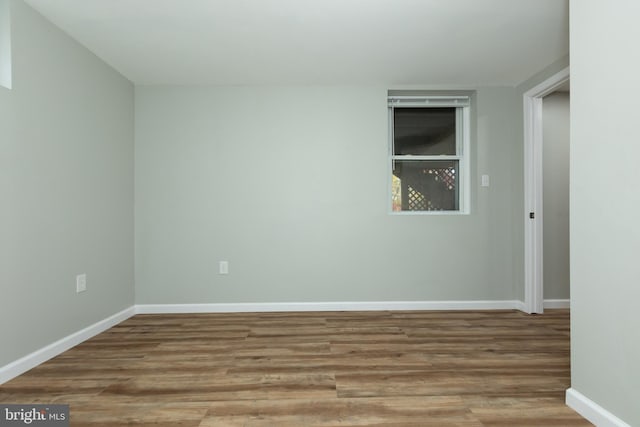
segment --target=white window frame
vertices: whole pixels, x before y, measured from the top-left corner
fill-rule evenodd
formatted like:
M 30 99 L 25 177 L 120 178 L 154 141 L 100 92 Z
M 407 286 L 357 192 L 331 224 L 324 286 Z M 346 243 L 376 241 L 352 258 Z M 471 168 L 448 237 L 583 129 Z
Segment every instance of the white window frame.
M 388 154 L 388 190 L 387 201 L 390 215 L 465 215 L 470 214 L 470 96 L 442 96 L 438 95 L 404 96 L 395 96 L 389 95 L 388 100 L 389 149 Z M 458 210 L 436 211 L 393 211 L 392 188 L 392 178 L 395 160 L 432 161 L 458 161 L 458 169 L 456 173 L 458 177 Z M 456 155 L 394 155 L 394 108 L 442 108 L 451 107 L 456 108 Z

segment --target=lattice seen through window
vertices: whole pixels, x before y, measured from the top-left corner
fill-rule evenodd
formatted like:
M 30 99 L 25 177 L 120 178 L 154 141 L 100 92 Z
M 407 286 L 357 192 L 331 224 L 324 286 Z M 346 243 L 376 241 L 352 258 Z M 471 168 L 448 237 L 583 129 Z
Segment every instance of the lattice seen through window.
M 433 163 L 424 169 L 424 162 L 414 162 L 410 164 L 404 163 L 396 166 L 394 173 L 395 188 L 393 200 L 395 210 L 422 211 L 455 210 L 457 193 L 456 189 L 457 183 L 455 166 L 433 167 Z
M 430 169 L 424 172 L 430 174 L 428 175 L 433 175 L 434 180 L 443 182 L 447 190 L 453 191 L 455 188 L 455 180 L 456 182 L 455 173 L 455 169 L 451 167 L 450 168 L 436 169 Z
M 421 193 L 410 186 L 409 185 L 408 189 L 408 194 L 407 201 L 409 206 L 408 209 L 411 210 L 427 210 L 428 204 L 425 196 Z

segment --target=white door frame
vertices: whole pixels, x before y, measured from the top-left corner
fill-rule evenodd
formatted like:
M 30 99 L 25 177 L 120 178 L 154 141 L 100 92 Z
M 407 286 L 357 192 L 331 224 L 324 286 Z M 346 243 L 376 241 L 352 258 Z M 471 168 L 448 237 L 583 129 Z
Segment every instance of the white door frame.
M 543 135 L 542 107 L 544 98 L 570 79 L 570 69 L 567 67 L 523 94 L 524 128 L 524 202 L 525 216 L 524 281 L 525 285 L 524 294 L 524 311 L 528 313 L 542 313 L 544 308 L 543 289 L 543 173 L 542 165 Z

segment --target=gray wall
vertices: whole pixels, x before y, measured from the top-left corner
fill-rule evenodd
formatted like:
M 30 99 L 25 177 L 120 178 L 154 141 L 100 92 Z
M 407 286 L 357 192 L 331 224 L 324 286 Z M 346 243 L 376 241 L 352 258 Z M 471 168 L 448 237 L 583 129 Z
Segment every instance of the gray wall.
M 543 99 L 543 213 L 544 223 L 543 227 L 544 299 L 569 299 L 569 285 L 570 281 L 569 266 L 569 153 L 570 97 L 568 92 L 554 92 Z
M 513 88 L 479 89 L 475 100 L 472 137 L 472 214 L 467 216 L 392 216 L 388 214 L 387 128 L 386 87 L 136 87 L 136 302 L 141 303 L 311 302 L 320 301 L 461 300 L 511 300 L 517 295 L 513 277 L 520 277 L 521 248 L 514 248 L 514 213 L 522 203 L 521 188 L 513 185 L 522 174 L 521 149 L 518 145 L 519 130 L 512 124 L 520 113 Z M 217 275 L 219 260 L 229 260 L 230 275 Z M 491 174 L 492 187 L 479 188 L 479 174 Z
M 133 276 L 133 87 L 129 82 L 20 1 L 11 1 L 11 12 L 13 60 L 13 90 L 0 87 L 0 293 L 0 367 L 12 361 L 132 305 L 134 301 Z M 80 273 L 88 273 L 88 290 L 80 295 L 75 293 L 75 276 Z
M 640 183 L 637 93 L 640 93 L 640 58 L 631 48 L 630 41 L 640 39 L 640 27 L 636 24 L 640 11 L 640 3 L 633 0 L 617 0 L 605 2 L 594 0 L 580 0 L 571 2 L 571 199 L 571 225 L 572 387 L 634 427 L 640 425 L 640 343 L 638 302 L 640 298 L 640 223 L 637 218 L 640 207 Z

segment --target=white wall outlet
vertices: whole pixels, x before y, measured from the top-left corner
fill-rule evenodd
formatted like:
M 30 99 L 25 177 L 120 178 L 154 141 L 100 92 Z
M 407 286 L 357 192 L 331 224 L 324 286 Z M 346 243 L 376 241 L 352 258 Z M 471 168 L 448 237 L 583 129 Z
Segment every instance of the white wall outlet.
M 87 287 L 87 279 L 86 274 L 81 274 L 76 276 L 76 292 L 78 293 L 86 291 Z
M 229 272 L 229 265 L 228 261 L 220 261 L 219 264 L 219 274 L 224 275 L 228 274 Z
M 490 185 L 490 176 L 485 174 L 481 176 L 481 186 L 484 187 L 489 187 Z

